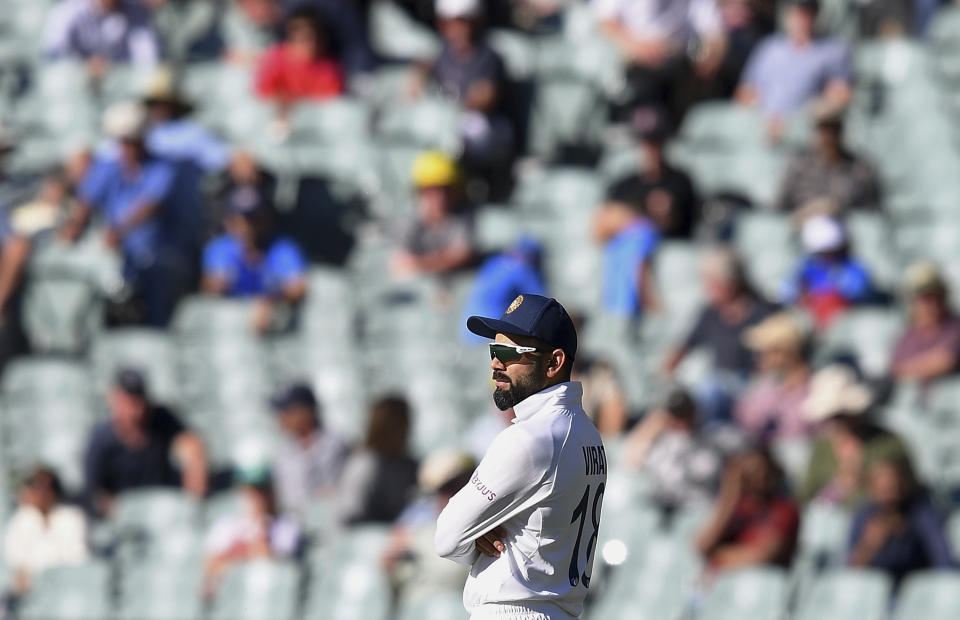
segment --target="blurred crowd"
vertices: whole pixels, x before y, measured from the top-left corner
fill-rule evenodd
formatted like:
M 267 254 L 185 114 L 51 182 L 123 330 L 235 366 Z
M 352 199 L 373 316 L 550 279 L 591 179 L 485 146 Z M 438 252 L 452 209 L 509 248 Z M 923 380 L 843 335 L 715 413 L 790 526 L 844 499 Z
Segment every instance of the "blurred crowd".
M 393 284 L 435 279 L 442 290 L 429 303 L 460 313 L 497 316 L 521 293 L 558 294 L 553 272 L 582 270 L 580 249 L 557 243 L 561 219 L 528 231 L 520 214 L 484 238 L 483 218 L 519 201 L 530 176 L 562 167 L 599 169 L 605 161 L 594 144 L 564 144 L 545 153 L 532 145 L 538 98 L 495 32 L 546 44 L 570 30 L 589 28 L 615 61 L 621 81 L 603 102 L 604 139 L 627 153 L 591 204 L 576 204 L 576 238 L 600 258 L 586 278 L 598 291 L 570 303 L 582 334 L 604 333 L 650 367 L 639 391 L 641 369 L 613 354 L 614 346 L 587 346 L 575 369 L 589 413 L 617 457 L 618 469 L 643 488 L 644 501 L 667 521 L 697 514 L 690 536 L 711 577 L 737 567 L 792 566 L 800 553 L 803 515 L 814 505 L 852 514 L 837 564 L 883 570 L 897 585 L 915 570 L 955 568 L 958 550 L 945 527 L 959 487 L 932 479 L 901 416 L 928 409 L 939 386 L 954 380 L 960 358 L 960 322 L 953 308 L 952 276 L 932 259 L 897 263 L 892 278 L 859 252 L 851 221 L 860 216 L 884 218 L 891 193 L 872 154 L 850 144 L 849 118 L 858 92 L 854 40 L 822 27 L 838 4 L 854 12 L 858 40 L 923 41 L 944 1 L 912 0 L 833 3 L 814 0 L 394 0 L 62 0 L 51 5 L 38 39 L 42 64 L 69 66 L 69 76 L 94 93 L 106 92 L 116 72 L 128 69 L 122 97 L 103 99 L 92 134 L 65 130 L 53 161 L 25 166 L 33 131 L 21 114 L 0 111 L 0 367 L 46 351 L 29 320 L 33 268 L 50 246 L 70 250 L 91 242 L 113 267 L 116 278 L 96 319 L 109 329 L 137 326 L 167 331 L 185 298 L 203 295 L 251 302 L 246 322 L 258 338 L 297 337 L 315 266 L 343 269 L 364 239 L 385 257 L 375 268 Z M 456 443 L 422 454 L 410 447 L 417 414 L 405 394 L 370 395 L 362 437 L 347 439 L 325 424 L 325 406 L 310 381 L 283 384 L 269 402 L 279 440 L 272 453 L 224 466 L 211 460 L 208 441 L 173 404 L 156 398 L 146 369 L 119 363 L 84 451 L 82 486 L 68 491 L 54 466 L 17 471 L 16 507 L 4 528 L 3 564 L 8 572 L 11 610 L 43 571 L 112 553 L 96 533 L 117 516 L 124 495 L 159 487 L 178 488 L 197 501 L 231 492 L 239 501 L 209 525 L 203 549 L 203 594 L 211 600 L 231 566 L 257 559 L 302 559 L 311 552 L 313 512 L 326 509 L 337 526 L 390 525 L 389 542 L 379 559 L 400 604 L 460 587 L 465 574 L 432 553 L 432 527 L 446 500 L 466 482 L 491 438 L 510 424 L 512 412 L 482 411 Z M 758 117 L 765 148 L 790 150 L 768 203 L 707 188 L 676 148 L 701 109 L 718 103 Z M 377 101 L 384 125 L 392 109 L 437 100 L 455 108 L 455 148 L 415 144 L 401 161 L 398 184 L 372 159 L 340 172 L 352 151 L 334 137 L 327 151 L 297 137 L 305 129 L 340 136 L 322 120 L 338 101 Z M 751 246 L 738 243 L 737 224 L 753 213 L 775 214 L 800 252 L 773 285 L 758 286 Z M 879 369 L 849 351 L 825 347 L 852 315 L 879 309 L 901 319 Z M 189 66 L 235 67 L 249 76 L 236 107 L 264 112 L 240 117 L 250 141 L 229 128 L 233 92 L 189 80 Z M 410 57 L 398 56 L 371 23 L 384 13 L 431 37 L 437 45 Z M 324 208 L 334 179 L 361 187 L 371 173 L 379 182 L 344 201 L 352 218 Z M 696 258 L 680 280 L 664 279 L 658 261 L 679 246 Z M 188 42 L 174 41 L 168 21 L 189 11 L 204 19 Z M 480 369 L 479 341 L 462 327 L 452 341 Z M 675 320 L 674 292 L 693 289 L 696 293 Z M 10 90 L 12 100 L 34 89 L 27 71 Z M 808 137 L 798 149 L 792 133 L 798 117 L 808 123 Z M 381 75 L 397 70 L 402 77 L 384 99 Z M 310 170 L 291 196 L 289 166 Z M 450 283 L 466 276 L 468 294 L 456 296 Z M 277 152 L 318 159 L 304 164 Z M 637 336 L 655 331 L 655 347 Z

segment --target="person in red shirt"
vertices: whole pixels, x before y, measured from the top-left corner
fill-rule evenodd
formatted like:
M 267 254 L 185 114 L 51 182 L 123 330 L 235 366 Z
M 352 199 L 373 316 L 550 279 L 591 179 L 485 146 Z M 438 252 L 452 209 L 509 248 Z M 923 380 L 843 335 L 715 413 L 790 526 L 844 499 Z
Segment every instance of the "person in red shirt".
M 731 460 L 726 468 L 722 485 L 711 515 L 697 539 L 697 547 L 707 560 L 711 569 L 718 571 L 768 564 L 788 566 L 795 550 L 799 529 L 799 510 L 797 502 L 785 492 L 785 479 L 782 470 L 766 449 L 752 449 Z
M 324 100 L 340 95 L 344 90 L 342 72 L 338 62 L 329 56 L 323 27 L 317 14 L 308 8 L 301 8 L 292 13 L 286 23 L 284 41 L 267 50 L 260 62 L 256 78 L 256 93 L 263 98 L 278 100 L 284 106 L 302 99 Z

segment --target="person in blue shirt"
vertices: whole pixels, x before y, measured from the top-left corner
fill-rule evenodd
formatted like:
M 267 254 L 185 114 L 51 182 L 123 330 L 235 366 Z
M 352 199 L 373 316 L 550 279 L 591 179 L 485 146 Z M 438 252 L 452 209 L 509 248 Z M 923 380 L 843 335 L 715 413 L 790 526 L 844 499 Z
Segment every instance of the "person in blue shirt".
M 851 566 L 885 571 L 898 585 L 910 572 L 927 569 L 949 569 L 957 566 L 940 516 L 925 492 L 916 484 L 910 467 L 901 460 L 884 460 L 874 464 L 867 473 L 870 499 L 854 518 L 850 536 L 848 561 Z
M 845 228 L 837 219 L 825 215 L 818 215 L 810 218 L 804 223 L 801 234 L 803 245 L 808 254 L 797 270 L 785 284 L 781 297 L 785 304 L 799 304 L 808 309 L 819 325 L 824 326 L 850 306 L 871 302 L 877 295 L 867 268 L 851 255 Z
M 470 295 L 465 306 L 465 316 L 491 316 L 505 308 L 520 294 L 546 295 L 540 268 L 542 248 L 538 241 L 530 237 L 524 236 L 511 247 L 487 259 L 481 266 L 478 272 Z M 487 341 L 463 328 L 463 341 L 469 343 L 479 343 Z
M 237 298 L 257 298 L 253 327 L 259 331 L 266 331 L 271 325 L 275 303 L 297 304 L 306 294 L 306 261 L 297 245 L 290 239 L 276 236 L 274 228 L 274 215 L 269 204 L 254 186 L 245 185 L 235 188 L 228 198 L 228 215 L 225 223 L 226 233 L 210 241 L 203 251 L 203 290 L 213 294 Z
M 618 230 L 595 231 L 599 239 L 604 243 L 603 284 L 603 304 L 606 311 L 615 316 L 639 318 L 646 309 L 655 308 L 657 304 L 653 287 L 651 271 L 651 259 L 659 243 L 660 238 L 656 229 L 648 219 L 640 215 L 636 215 Z
M 145 306 L 144 323 L 160 327 L 167 324 L 177 301 L 186 288 L 183 259 L 171 247 L 170 240 L 162 225 L 166 213 L 171 207 L 171 196 L 175 173 L 173 166 L 150 156 L 145 144 L 146 112 L 138 103 L 126 102 L 113 105 L 106 112 L 104 118 L 105 133 L 117 142 L 116 149 L 101 154 L 87 172 L 80 184 L 77 203 L 62 230 L 62 237 L 76 241 L 95 210 L 106 227 L 105 240 L 108 246 L 118 248 L 124 256 L 124 279 Z

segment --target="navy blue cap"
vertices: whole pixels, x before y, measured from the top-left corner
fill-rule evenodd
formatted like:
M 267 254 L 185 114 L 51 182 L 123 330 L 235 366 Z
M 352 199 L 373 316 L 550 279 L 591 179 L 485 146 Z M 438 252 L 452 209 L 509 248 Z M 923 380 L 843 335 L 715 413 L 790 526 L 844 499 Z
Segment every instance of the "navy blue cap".
M 317 401 L 312 389 L 308 385 L 300 383 L 291 385 L 274 396 L 270 402 L 274 409 L 280 411 L 287 409 L 294 406 L 305 406 L 314 409 L 317 407 Z
M 536 338 L 554 347 L 562 349 L 571 359 L 575 359 L 577 348 L 577 336 L 574 324 L 567 312 L 556 299 L 530 294 L 524 294 L 517 297 L 510 305 L 500 319 L 475 316 L 470 316 L 467 321 L 467 328 L 476 335 L 492 339 L 499 333 Z
M 143 372 L 139 368 L 126 366 L 117 369 L 114 380 L 114 385 L 126 394 L 137 397 L 146 398 L 147 394 L 147 382 Z

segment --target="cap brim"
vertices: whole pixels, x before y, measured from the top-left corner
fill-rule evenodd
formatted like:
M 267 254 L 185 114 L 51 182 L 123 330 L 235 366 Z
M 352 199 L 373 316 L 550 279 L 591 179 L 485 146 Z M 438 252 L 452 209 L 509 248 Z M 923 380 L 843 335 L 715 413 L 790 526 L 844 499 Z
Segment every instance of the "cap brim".
M 499 319 L 495 319 L 477 316 L 470 316 L 467 321 L 467 327 L 469 331 L 482 337 L 493 339 L 499 333 L 532 337 L 533 335 L 513 324 Z

